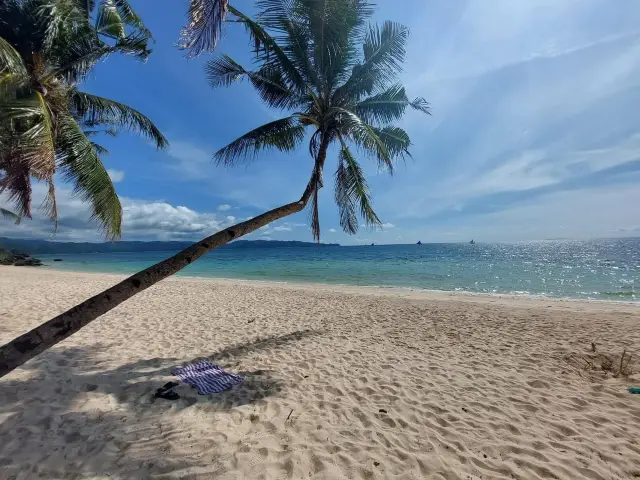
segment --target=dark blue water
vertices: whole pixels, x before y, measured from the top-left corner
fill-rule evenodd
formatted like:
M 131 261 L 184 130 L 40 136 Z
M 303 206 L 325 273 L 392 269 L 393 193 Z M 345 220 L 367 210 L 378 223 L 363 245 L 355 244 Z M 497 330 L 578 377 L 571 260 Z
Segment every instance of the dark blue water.
M 296 282 L 402 287 L 433 290 L 502 293 L 611 300 L 636 301 L 635 287 L 640 284 L 640 239 L 613 239 L 609 240 L 540 242 L 512 244 L 441 244 L 308 248 L 225 249 L 214 251 L 183 270 L 182 275 Z M 175 252 L 139 252 L 132 253 L 40 256 L 56 269 L 130 274 L 145 268 Z M 50 263 L 53 257 L 65 259 L 60 263 Z

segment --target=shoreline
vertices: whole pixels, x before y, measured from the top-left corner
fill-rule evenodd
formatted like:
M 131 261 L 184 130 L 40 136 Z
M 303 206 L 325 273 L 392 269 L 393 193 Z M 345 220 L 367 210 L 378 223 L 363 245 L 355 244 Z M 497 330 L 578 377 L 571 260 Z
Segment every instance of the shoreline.
M 480 292 L 435 290 L 392 286 L 370 286 L 333 283 L 333 284 L 313 282 L 294 282 L 274 280 L 260 280 L 189 275 L 173 275 L 161 281 L 186 281 L 201 282 L 224 285 L 243 285 L 261 287 L 284 287 L 295 290 L 322 290 L 335 293 L 362 294 L 417 300 L 454 301 L 459 300 L 474 303 L 497 303 L 507 305 L 539 306 L 543 304 L 583 306 L 598 307 L 617 306 L 634 310 L 640 307 L 640 300 L 636 301 L 593 299 L 586 299 L 571 297 L 555 297 L 531 294 L 488 293 Z M 92 277 L 112 278 L 114 284 L 131 276 L 126 274 L 57 269 L 50 264 L 36 269 L 40 272 L 53 272 L 66 275 L 88 275 Z M 32 271 L 37 267 L 24 267 L 0 266 L 0 269 L 9 268 Z

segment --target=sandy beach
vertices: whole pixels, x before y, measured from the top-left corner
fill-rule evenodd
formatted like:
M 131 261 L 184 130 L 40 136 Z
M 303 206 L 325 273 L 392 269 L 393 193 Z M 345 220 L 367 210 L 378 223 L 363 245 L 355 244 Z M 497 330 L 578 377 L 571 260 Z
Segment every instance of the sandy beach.
M 172 278 L 140 294 L 65 341 L 0 380 L 0 479 L 97 479 L 495 479 L 624 479 L 640 477 L 640 396 L 627 393 L 628 386 L 640 386 L 640 374 L 621 379 L 582 368 L 579 359 L 593 359 L 592 341 L 598 354 L 620 355 L 624 349 L 640 355 L 640 307 L 624 304 L 448 294 L 383 289 Z M 0 267 L 0 339 L 3 343 L 118 281 L 118 276 Z M 152 398 L 156 389 L 173 378 L 172 368 L 206 358 L 245 376 L 245 383 L 218 395 L 200 396 L 184 383 L 175 390 L 182 396 L 177 402 Z

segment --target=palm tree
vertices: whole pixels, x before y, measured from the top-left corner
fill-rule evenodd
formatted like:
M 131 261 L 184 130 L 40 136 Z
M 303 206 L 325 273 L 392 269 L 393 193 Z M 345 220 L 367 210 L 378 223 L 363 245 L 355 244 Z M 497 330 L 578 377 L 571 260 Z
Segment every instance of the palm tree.
M 208 62 L 205 73 L 214 87 L 226 85 L 246 77 L 268 106 L 287 112 L 282 118 L 252 130 L 218 151 L 214 158 L 219 164 L 232 165 L 270 149 L 293 153 L 308 137 L 311 159 L 309 180 L 300 198 L 214 234 L 171 257 L 134 275 L 25 334 L 0 348 L 0 376 L 5 374 L 73 333 L 134 295 L 182 269 L 213 249 L 279 219 L 301 211 L 309 204 L 314 238 L 320 237 L 318 196 L 323 183 L 323 173 L 330 145 L 336 145 L 338 154 L 335 176 L 335 199 L 338 205 L 341 225 L 346 232 L 353 233 L 358 229 L 358 213 L 368 225 L 379 225 L 380 221 L 372 208 L 369 188 L 353 149 L 373 159 L 379 167 L 391 173 L 396 160 L 407 157 L 410 144 L 409 134 L 392 123 L 401 119 L 408 107 L 428 114 L 428 104 L 423 98 L 409 100 L 403 87 L 395 82 L 404 59 L 408 30 L 399 24 L 387 21 L 380 26 L 368 26 L 367 21 L 374 9 L 367 0 L 260 0 L 261 12 L 255 22 L 243 22 L 253 34 L 267 43 L 267 48 L 259 46 L 254 49 L 258 69 L 247 70 L 227 55 Z
M 104 27 L 99 31 L 88 22 L 86 11 L 77 6 L 78 0 L 0 0 L 0 169 L 4 174 L 0 179 L 0 193 L 5 193 L 15 206 L 16 214 L 21 217 L 31 217 L 31 178 L 43 181 L 49 185 L 48 195 L 43 207 L 55 224 L 57 217 L 54 178 L 56 172 L 62 173 L 65 179 L 73 183 L 78 194 L 91 205 L 93 217 L 100 225 L 109 239 L 120 237 L 122 210 L 116 191 L 100 158 L 100 152 L 83 131 L 83 125 L 105 126 L 109 129 L 125 128 L 140 133 L 155 142 L 158 148 L 165 148 L 168 142 L 151 121 L 139 112 L 118 102 L 83 92 L 78 87 L 97 62 L 114 53 L 122 53 L 145 59 L 148 54 L 146 34 L 138 32 L 127 35 L 113 35 L 111 44 L 101 38 L 110 34 L 105 20 L 98 18 L 97 25 Z

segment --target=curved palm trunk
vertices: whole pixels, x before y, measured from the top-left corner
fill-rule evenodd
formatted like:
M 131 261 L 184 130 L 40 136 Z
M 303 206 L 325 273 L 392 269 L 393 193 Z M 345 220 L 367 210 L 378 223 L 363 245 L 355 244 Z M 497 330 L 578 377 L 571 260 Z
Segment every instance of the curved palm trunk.
M 192 245 L 179 253 L 127 278 L 123 281 L 20 336 L 0 348 L 0 377 L 4 376 L 27 361 L 75 333 L 94 320 L 145 289 L 179 271 L 208 252 L 235 239 L 239 238 L 272 222 L 303 210 L 316 187 L 316 178 L 326 157 L 328 141 L 322 141 L 311 179 L 299 201 L 290 203 L 271 210 L 249 220 L 235 225 L 208 237 Z

